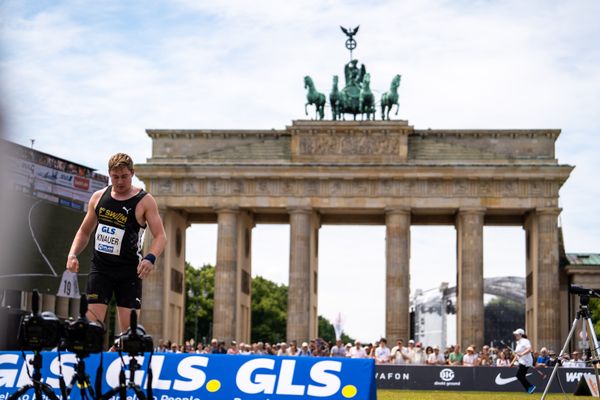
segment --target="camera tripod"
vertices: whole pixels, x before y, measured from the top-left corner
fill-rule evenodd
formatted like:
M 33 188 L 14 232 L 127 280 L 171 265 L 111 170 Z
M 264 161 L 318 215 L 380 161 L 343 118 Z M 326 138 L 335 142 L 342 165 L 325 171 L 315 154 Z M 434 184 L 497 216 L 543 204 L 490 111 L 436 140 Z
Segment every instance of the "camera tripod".
M 578 322 L 583 322 L 582 328 L 586 331 L 591 354 L 590 360 L 594 369 L 596 380 L 596 384 L 600 385 L 600 379 L 598 371 L 598 364 L 600 361 L 598 357 L 599 344 L 596 336 L 591 318 L 591 315 L 588 307 L 590 298 L 590 294 L 597 295 L 596 291 L 581 288 L 573 285 L 571 287 L 571 292 L 580 295 L 580 302 L 579 309 L 574 320 L 570 331 L 559 355 L 560 357 L 566 352 L 572 337 L 576 329 Z M 556 375 L 560 363 L 558 361 L 554 367 L 542 396 L 541 400 L 545 399 L 552 382 Z
M 95 393 L 90 382 L 90 378 L 85 369 L 85 363 L 84 358 L 88 356 L 84 354 L 76 354 L 77 362 L 75 373 L 72 377 L 69 385 L 67 388 L 61 373 L 60 382 L 61 394 L 64 399 L 68 399 L 75 385 L 80 388 L 80 396 L 82 400 L 92 399 L 96 399 Z
M 137 361 L 136 356 L 141 354 L 130 354 L 130 357 L 128 369 L 130 373 L 129 376 L 129 382 L 126 381 L 125 372 L 125 368 L 122 368 L 119 374 L 119 386 L 114 387 L 106 393 L 99 397 L 102 400 L 107 400 L 119 393 L 120 400 L 126 400 L 127 396 L 127 390 L 129 389 L 133 390 L 139 400 L 153 399 L 152 393 L 151 384 L 153 378 L 151 368 L 148 372 L 148 397 L 144 393 L 141 387 L 135 383 L 135 372 L 141 368 L 141 366 Z M 120 352 L 120 356 L 124 367 L 125 363 Z
M 43 382 L 41 373 L 42 363 L 42 356 L 39 350 L 34 350 L 34 358 L 28 362 L 32 364 L 34 369 L 31 378 L 32 383 L 22 386 L 6 400 L 16 400 L 22 396 L 31 389 L 33 389 L 35 394 L 35 400 L 43 400 L 43 396 L 42 393 L 46 395 L 50 400 L 59 400 L 51 386 Z

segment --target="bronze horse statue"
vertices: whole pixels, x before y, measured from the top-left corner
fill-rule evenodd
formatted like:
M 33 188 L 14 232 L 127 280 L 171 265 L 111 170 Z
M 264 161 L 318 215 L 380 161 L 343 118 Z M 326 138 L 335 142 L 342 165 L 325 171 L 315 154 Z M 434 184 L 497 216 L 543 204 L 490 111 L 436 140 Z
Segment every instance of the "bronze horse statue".
M 391 110 L 393 105 L 397 105 L 397 109 L 395 115 L 397 115 L 399 110 L 398 93 L 398 88 L 400 84 L 401 75 L 397 74 L 393 79 L 390 86 L 390 90 L 382 94 L 381 101 L 381 108 L 382 120 L 389 120 L 389 113 Z
M 307 106 L 310 105 L 315 105 L 315 119 L 323 120 L 324 116 L 324 107 L 326 102 L 326 98 L 324 94 L 317 91 L 312 80 L 311 76 L 304 76 L 304 89 L 308 88 L 307 97 L 307 102 L 305 105 L 305 114 L 308 115 Z
M 371 113 L 373 116 L 373 121 L 375 118 L 375 98 L 370 88 L 370 74 L 366 73 L 362 81 L 359 98 L 359 110 L 363 119 L 365 113 L 367 116 L 367 120 L 371 120 Z

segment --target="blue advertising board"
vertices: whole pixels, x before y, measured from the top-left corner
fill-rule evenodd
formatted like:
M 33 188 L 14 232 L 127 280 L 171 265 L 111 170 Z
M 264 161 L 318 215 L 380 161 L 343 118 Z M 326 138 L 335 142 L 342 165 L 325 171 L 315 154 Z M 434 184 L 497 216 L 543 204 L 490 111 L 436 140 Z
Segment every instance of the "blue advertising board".
M 373 360 L 344 359 L 338 358 L 252 356 L 157 353 L 152 356 L 151 365 L 153 374 L 152 383 L 154 400 L 247 400 L 353 399 L 358 400 L 376 400 L 375 367 Z M 31 382 L 27 369 L 32 369 L 19 352 L 0 352 L 0 400 L 5 400 L 19 388 Z M 77 361 L 73 353 L 63 353 L 59 356 L 57 352 L 43 352 L 42 381 L 55 389 L 56 394 L 60 396 L 59 385 L 60 370 L 68 386 L 71 381 Z M 127 369 L 130 357 L 123 355 L 123 362 L 117 353 L 104 353 L 102 365 L 102 392 L 106 393 L 119 384 L 119 375 L 124 363 Z M 148 384 L 148 368 L 151 355 L 136 357 L 142 368 L 135 373 L 135 381 L 145 392 Z M 100 354 L 93 354 L 85 359 L 86 371 L 94 385 L 97 370 L 100 366 Z M 79 390 L 72 390 L 71 398 L 76 399 L 80 398 Z M 32 399 L 33 392 L 28 392 L 24 400 Z M 135 400 L 133 390 L 127 396 Z M 33 359 L 33 354 L 27 353 L 28 360 Z

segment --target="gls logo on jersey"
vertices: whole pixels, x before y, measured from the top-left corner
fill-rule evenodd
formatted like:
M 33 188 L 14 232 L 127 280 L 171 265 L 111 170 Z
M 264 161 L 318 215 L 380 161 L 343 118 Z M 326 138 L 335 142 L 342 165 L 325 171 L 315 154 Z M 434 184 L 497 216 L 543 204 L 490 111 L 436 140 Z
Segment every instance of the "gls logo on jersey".
M 265 395 L 276 395 L 279 399 L 337 398 L 370 400 L 374 393 L 374 365 L 372 360 L 325 359 L 277 357 L 188 355 L 171 354 L 152 356 L 153 379 L 152 384 L 156 400 L 192 395 L 202 399 L 224 398 L 257 399 L 266 400 Z M 0 353 L 0 387 L 13 391 L 30 382 L 25 363 L 18 353 Z M 103 391 L 119 385 L 119 373 L 121 369 L 121 361 L 117 353 L 105 353 Z M 43 381 L 58 390 L 60 367 L 57 353 L 44 353 Z M 62 372 L 66 382 L 70 382 L 75 371 L 76 359 L 74 354 L 68 353 L 61 356 Z M 136 357 L 143 368 L 135 373 L 135 382 L 142 387 L 146 387 L 148 378 L 147 369 L 148 357 Z M 99 355 L 95 354 L 86 359 L 86 371 L 93 376 L 99 365 Z M 125 364 L 129 364 L 129 357 L 124 357 Z M 34 357 L 29 353 L 28 359 Z
M 116 255 L 120 255 L 121 245 L 125 231 L 124 229 L 120 229 L 112 226 L 106 225 L 99 223 L 96 230 L 95 239 L 95 249 L 100 252 Z
M 102 226 L 101 230 L 103 233 L 114 234 L 116 232 L 116 228 L 107 226 Z

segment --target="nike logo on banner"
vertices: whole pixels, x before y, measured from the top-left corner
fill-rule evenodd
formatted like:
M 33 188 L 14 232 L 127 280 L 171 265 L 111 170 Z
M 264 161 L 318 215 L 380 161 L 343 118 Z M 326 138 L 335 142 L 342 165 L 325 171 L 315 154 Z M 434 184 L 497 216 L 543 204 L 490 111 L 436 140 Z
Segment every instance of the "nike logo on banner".
M 495 381 L 495 383 L 500 386 L 508 384 L 517 380 L 517 378 L 515 377 L 507 378 L 503 378 L 501 377 L 501 373 L 500 373 L 496 376 Z M 525 376 L 529 376 L 533 374 L 534 373 L 529 373 Z

